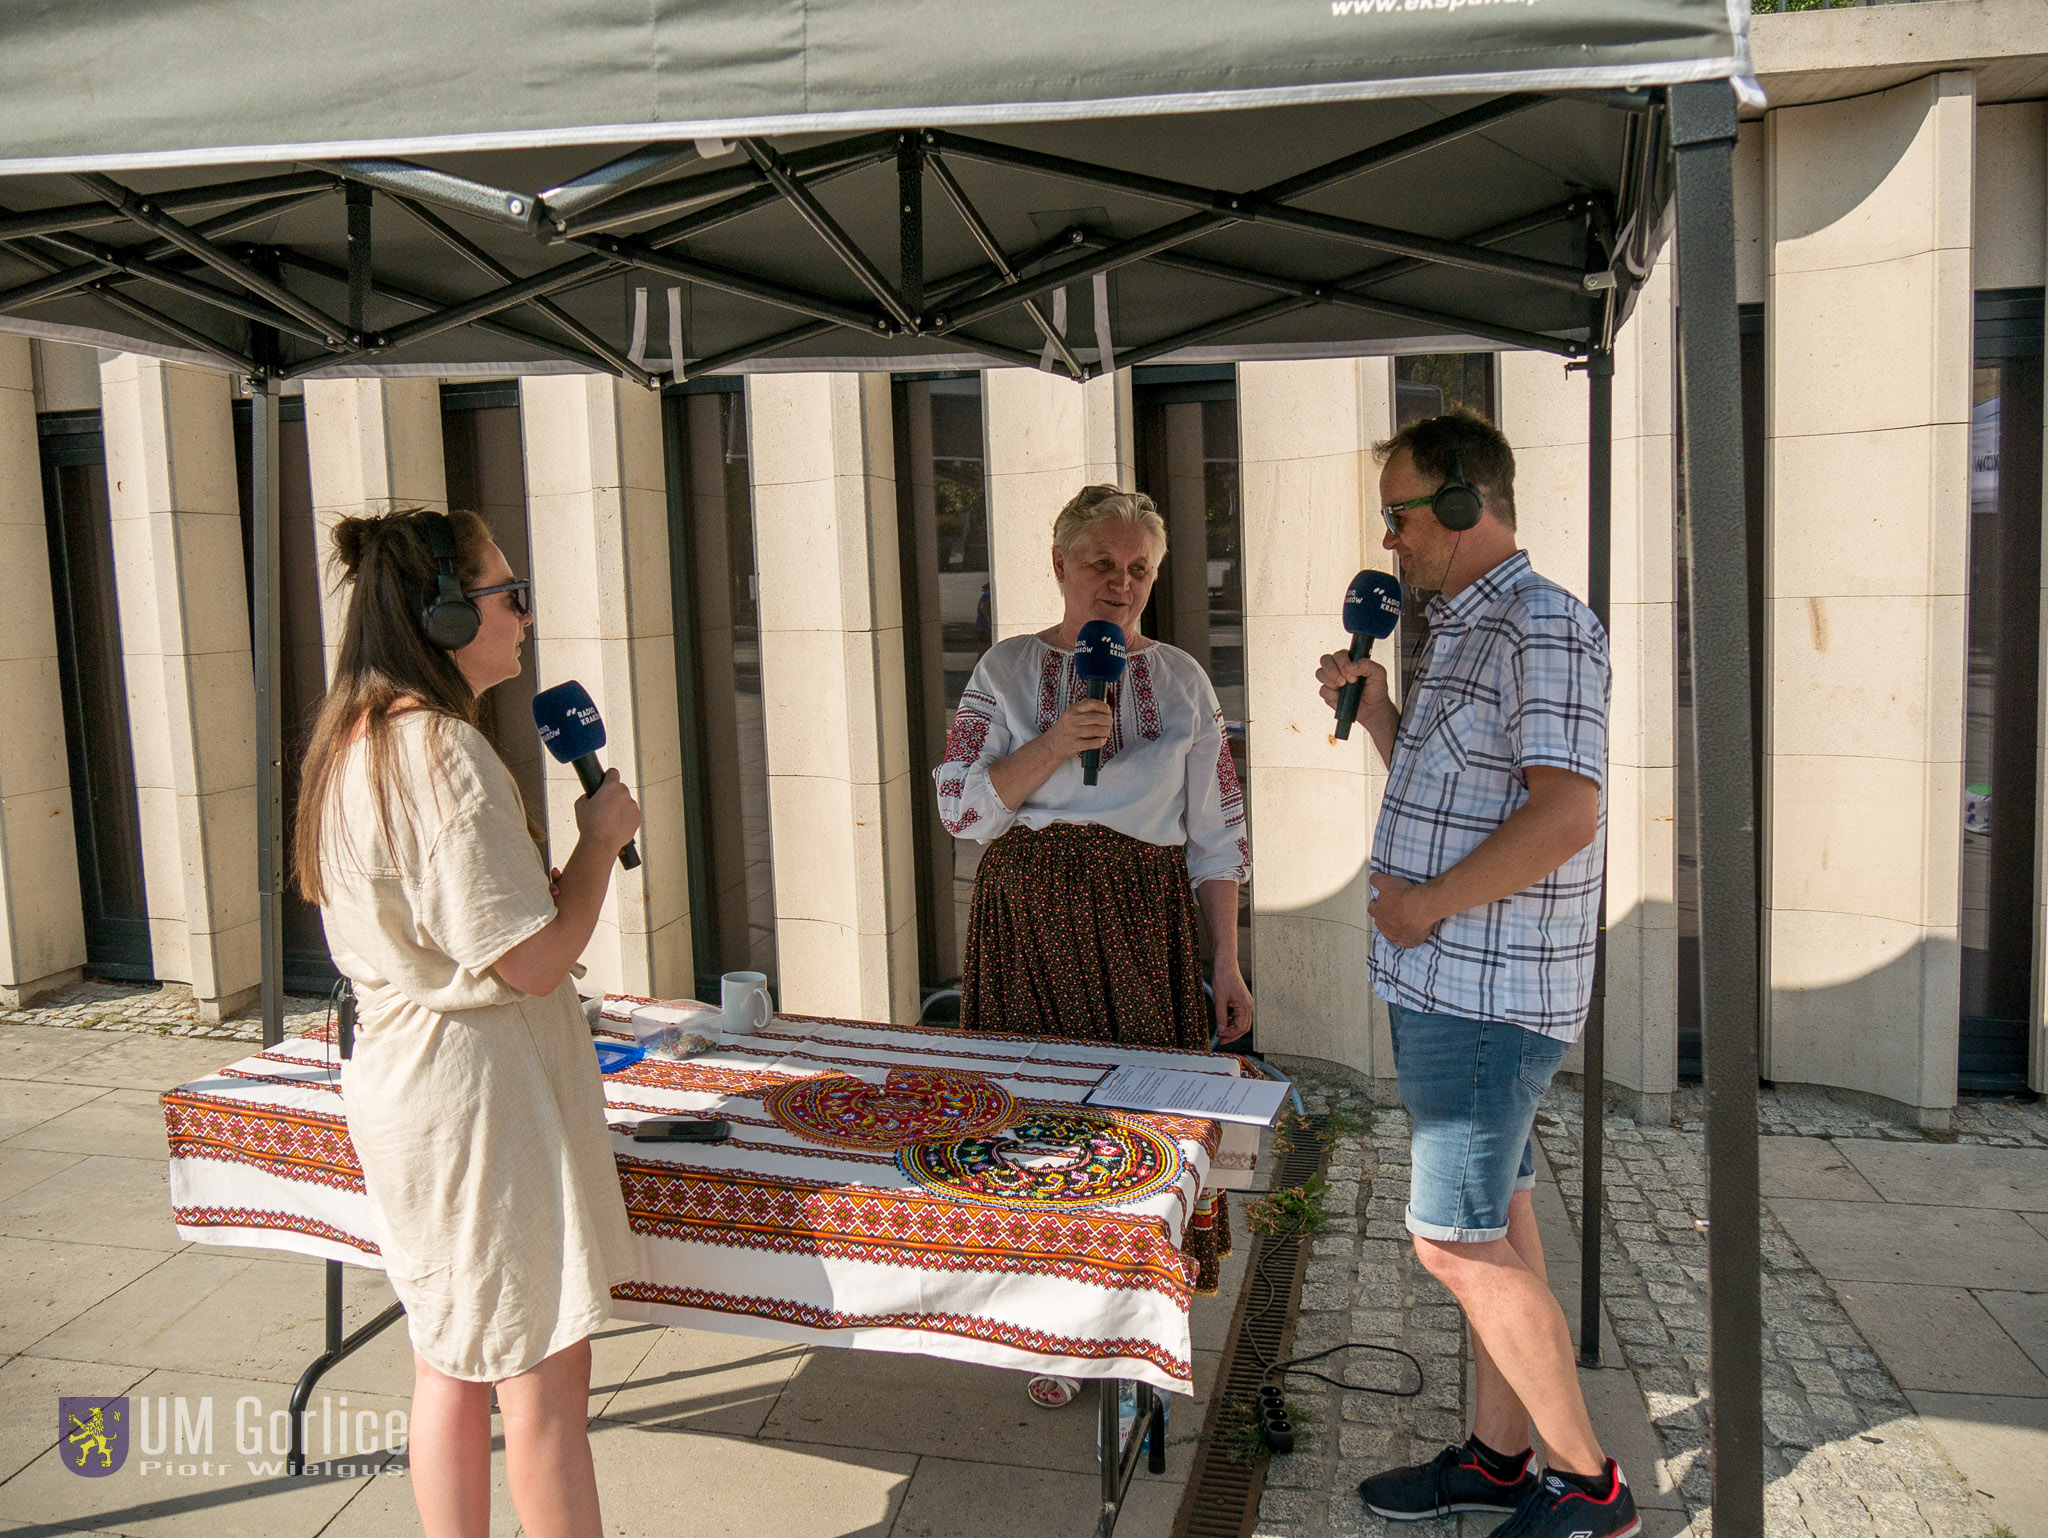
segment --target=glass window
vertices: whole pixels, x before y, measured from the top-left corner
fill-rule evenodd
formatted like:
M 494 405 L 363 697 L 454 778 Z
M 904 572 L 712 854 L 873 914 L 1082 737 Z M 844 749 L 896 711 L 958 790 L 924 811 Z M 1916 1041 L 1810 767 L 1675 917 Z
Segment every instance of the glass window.
M 757 969 L 777 988 L 776 933 L 756 568 L 745 399 L 741 379 L 713 377 L 689 384 L 664 398 L 679 706 L 683 737 L 693 948 L 699 998 L 715 1002 L 723 972 Z
M 991 590 L 981 385 L 979 374 L 898 377 L 892 391 L 904 618 L 904 638 L 918 887 L 920 974 L 925 990 L 955 987 L 962 973 L 968 913 L 983 843 L 951 837 L 940 820 L 929 771 L 941 761 L 961 694 L 991 640 Z
M 2043 412 L 2042 289 L 1981 291 L 1976 302 L 1976 358 L 1972 394 L 1964 788 L 1962 809 L 1961 998 L 1959 1090 L 1994 1093 L 2025 1092 L 2032 993 L 2037 800 Z
M 1395 430 L 1455 408 L 1466 409 L 1491 423 L 1497 421 L 1496 358 L 1492 353 L 1406 355 L 1394 358 Z M 1426 608 L 1435 591 L 1404 583 L 1404 610 L 1400 636 L 1400 685 L 1403 698 L 1412 684 L 1428 635 Z

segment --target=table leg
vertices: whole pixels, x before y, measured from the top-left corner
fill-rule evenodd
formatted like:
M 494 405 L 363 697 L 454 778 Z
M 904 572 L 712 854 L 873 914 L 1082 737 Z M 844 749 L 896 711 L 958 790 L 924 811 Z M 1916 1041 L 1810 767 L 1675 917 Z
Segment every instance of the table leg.
M 343 1336 L 343 1265 L 329 1260 L 326 1264 L 325 1350 L 312 1362 L 299 1379 L 291 1395 L 289 1420 L 290 1444 L 286 1465 L 287 1475 L 296 1476 L 303 1472 L 305 1463 L 305 1413 L 311 1394 L 325 1372 L 394 1323 L 404 1313 L 403 1304 L 395 1303 L 352 1334 Z
M 1122 1380 L 1098 1379 L 1098 1458 L 1101 1475 L 1102 1503 L 1095 1538 L 1111 1538 L 1131 1479 L 1141 1455 L 1149 1449 L 1148 1469 L 1155 1474 L 1165 1471 L 1165 1407 L 1151 1386 L 1141 1381 L 1134 1384 L 1136 1416 L 1128 1446 L 1121 1439 L 1120 1392 Z

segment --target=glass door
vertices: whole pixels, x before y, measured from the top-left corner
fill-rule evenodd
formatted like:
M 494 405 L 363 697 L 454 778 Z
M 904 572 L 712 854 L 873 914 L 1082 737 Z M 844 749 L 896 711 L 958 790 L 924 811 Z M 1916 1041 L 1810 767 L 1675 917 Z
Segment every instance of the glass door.
M 2043 290 L 1980 291 L 1976 305 L 1976 355 L 1972 394 L 1963 803 L 1962 807 L 1961 986 L 1958 1089 L 1965 1093 L 2025 1093 L 2033 991 L 2041 573 L 2043 386 Z
M 109 503 L 99 411 L 47 413 L 37 419 L 60 683 L 89 970 L 99 975 L 126 981 L 154 981 L 142 857 L 142 845 L 113 562 Z

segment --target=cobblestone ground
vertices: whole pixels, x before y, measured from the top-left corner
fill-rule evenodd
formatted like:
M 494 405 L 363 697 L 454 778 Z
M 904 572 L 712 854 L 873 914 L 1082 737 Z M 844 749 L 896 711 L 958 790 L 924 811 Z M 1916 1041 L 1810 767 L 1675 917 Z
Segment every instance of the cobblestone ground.
M 1371 1131 L 1342 1139 L 1330 1166 L 1334 1207 L 1354 1219 L 1345 1231 L 1315 1240 L 1296 1333 L 1296 1356 L 1352 1340 L 1400 1347 L 1422 1365 L 1422 1393 L 1397 1399 L 1366 1391 L 1415 1386 L 1414 1369 L 1378 1353 L 1342 1352 L 1329 1374 L 1349 1386 L 1338 1389 L 1292 1375 L 1287 1396 L 1307 1412 L 1292 1457 L 1271 1459 L 1256 1532 L 1263 1538 L 1441 1538 L 1489 1531 L 1490 1517 L 1392 1525 L 1366 1514 L 1354 1491 L 1362 1477 L 1390 1465 L 1421 1461 L 1464 1434 L 1465 1360 L 1462 1321 L 1448 1294 L 1418 1266 L 1402 1220 L 1408 1186 L 1407 1117 L 1397 1108 L 1373 1106 Z M 1767 1528 L 1774 1538 L 1990 1538 L 1994 1523 L 1925 1429 L 1822 1278 L 1811 1269 L 1766 1208 L 1763 1213 Z M 1705 1300 L 1703 1134 L 1697 1095 L 1679 1097 L 1675 1127 L 1647 1127 L 1610 1115 L 1603 1283 L 1606 1307 L 1690 1516 L 1689 1538 L 1712 1533 L 1706 1448 L 1707 1318 Z M 2048 1116 L 2034 1105 L 1975 1103 L 1958 1114 L 1955 1132 L 1928 1133 L 1876 1124 L 1867 1108 L 1822 1093 L 1765 1091 L 1762 1123 L 1769 1133 L 2048 1145 Z M 1575 1093 L 1560 1092 L 1539 1117 L 1538 1134 L 1577 1224 L 1581 1126 Z M 1309 1110 L 1369 1108 L 1362 1092 L 1303 1079 Z
M 189 989 L 177 984 L 153 985 L 86 980 L 21 1010 L 0 1010 L 0 1023 L 41 1024 L 110 1031 L 143 1031 L 161 1035 L 206 1038 L 260 1043 L 262 1035 L 261 1013 L 254 1006 L 221 1023 L 201 1021 Z M 284 1002 L 284 1030 L 287 1035 L 300 1034 L 323 1022 L 329 1009 L 325 996 L 287 995 Z

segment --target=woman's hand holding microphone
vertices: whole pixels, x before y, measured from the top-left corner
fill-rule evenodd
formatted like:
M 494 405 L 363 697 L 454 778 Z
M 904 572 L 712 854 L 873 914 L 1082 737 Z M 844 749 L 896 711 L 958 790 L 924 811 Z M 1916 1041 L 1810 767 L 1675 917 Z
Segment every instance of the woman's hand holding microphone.
M 642 823 L 642 814 L 634 797 L 621 779 L 617 768 L 606 770 L 602 782 L 593 794 L 579 799 L 574 806 L 580 839 L 602 850 L 609 861 L 635 836 Z
M 1115 717 L 1108 702 L 1085 697 L 1075 700 L 1046 732 L 990 765 L 990 782 L 1004 805 L 1015 811 L 1064 764 L 1090 749 L 1099 749 L 1108 742 Z

